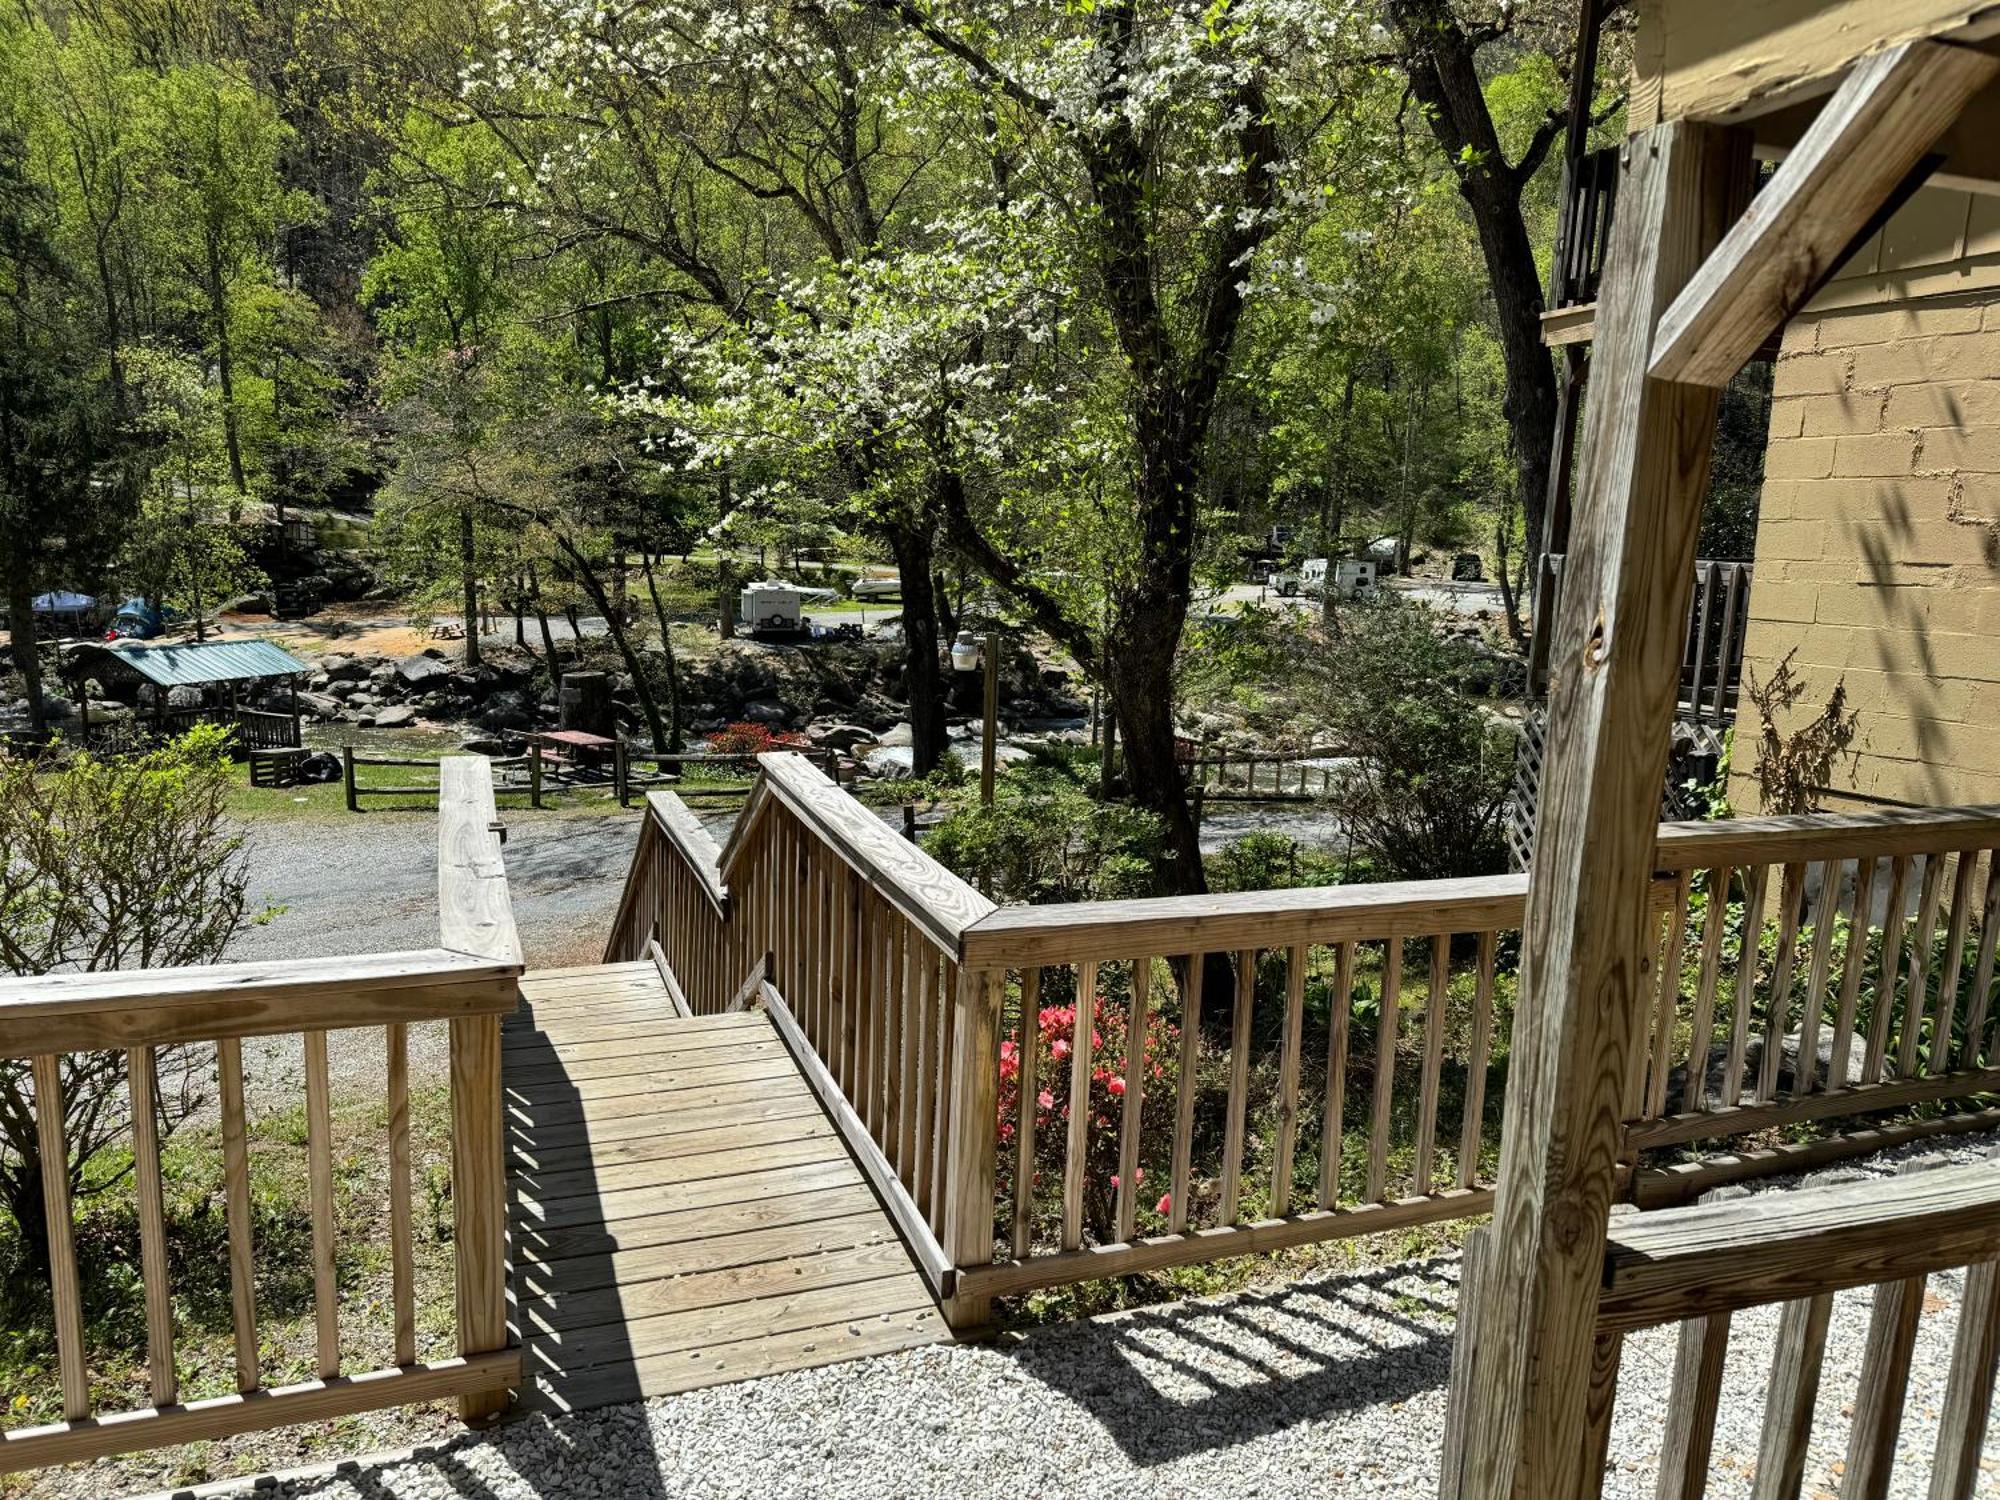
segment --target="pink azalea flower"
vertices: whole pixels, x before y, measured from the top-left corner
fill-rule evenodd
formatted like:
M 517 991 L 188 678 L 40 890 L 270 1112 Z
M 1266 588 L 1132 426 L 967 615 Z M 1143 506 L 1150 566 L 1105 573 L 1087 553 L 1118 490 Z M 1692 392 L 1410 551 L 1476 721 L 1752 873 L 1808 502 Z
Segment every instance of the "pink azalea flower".
M 1162 1195 L 1157 1204 L 1155 1212 L 1163 1216 L 1169 1214 L 1172 1205 L 1171 1192 Z

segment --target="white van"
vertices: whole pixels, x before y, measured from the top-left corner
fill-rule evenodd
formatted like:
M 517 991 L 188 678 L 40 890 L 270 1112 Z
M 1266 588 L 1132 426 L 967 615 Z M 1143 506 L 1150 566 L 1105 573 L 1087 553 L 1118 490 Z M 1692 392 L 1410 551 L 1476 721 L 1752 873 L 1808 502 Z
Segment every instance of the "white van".
M 1306 559 L 1297 570 L 1280 573 L 1271 580 L 1282 597 L 1291 597 L 1296 595 L 1319 596 L 1328 586 L 1329 560 L 1324 558 Z M 1332 564 L 1333 587 L 1337 597 L 1355 597 L 1373 592 L 1377 581 L 1377 563 L 1371 559 L 1341 559 Z

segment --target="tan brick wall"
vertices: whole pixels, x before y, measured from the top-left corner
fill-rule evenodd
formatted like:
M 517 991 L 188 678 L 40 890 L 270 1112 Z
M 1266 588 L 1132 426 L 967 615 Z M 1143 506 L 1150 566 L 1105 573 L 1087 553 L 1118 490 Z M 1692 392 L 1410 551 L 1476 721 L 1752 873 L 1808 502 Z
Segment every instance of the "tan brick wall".
M 1745 668 L 1763 680 L 1787 650 L 1809 687 L 1799 712 L 1817 712 L 1839 680 L 1859 713 L 1858 762 L 1838 773 L 1838 786 L 1867 798 L 1921 804 L 2000 801 L 2000 198 L 1928 190 L 1912 200 L 1786 331 L 1775 373 L 1771 432 L 1757 543 Z M 1741 710 L 1739 764 L 1752 752 L 1757 718 L 1746 697 Z M 1755 789 L 1741 775 L 1732 792 L 1740 810 L 1755 811 Z

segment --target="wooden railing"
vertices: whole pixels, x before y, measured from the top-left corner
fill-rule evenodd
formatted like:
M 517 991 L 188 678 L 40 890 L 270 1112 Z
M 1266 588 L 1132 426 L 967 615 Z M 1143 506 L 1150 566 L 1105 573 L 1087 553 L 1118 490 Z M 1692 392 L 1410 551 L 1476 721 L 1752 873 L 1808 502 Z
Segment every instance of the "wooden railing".
M 1683 720 L 1724 728 L 1731 723 L 1739 695 L 1753 571 L 1750 562 L 1698 560 L 1684 643 L 1676 714 Z M 1542 556 L 1534 598 L 1529 655 L 1529 688 L 1531 696 L 1545 696 L 1552 663 L 1553 630 L 1558 617 L 1562 586 L 1564 555 L 1552 552 Z
M 1343 754 L 1333 748 L 1277 752 L 1251 752 L 1203 751 L 1182 764 L 1189 789 L 1200 789 L 1208 800 L 1308 800 L 1333 790 L 1335 770 L 1325 763 Z
M 0 1473 L 456 1396 L 467 1419 L 499 1410 L 519 1376 L 518 1352 L 507 1347 L 499 1019 L 518 1004 L 521 961 L 501 860 L 489 771 L 480 758 L 460 757 L 443 762 L 439 836 L 440 946 L 358 957 L 78 974 L 9 981 L 0 1004 L 0 1056 L 32 1059 L 33 1100 L 44 1161 L 66 1163 L 66 1056 L 120 1050 L 127 1066 L 152 1407 L 103 1415 L 93 1411 L 68 1171 L 44 1174 L 52 1272 L 51 1289 L 64 1421 L 0 1433 Z M 174 1350 L 174 1310 L 154 1102 L 158 1050 L 212 1045 L 217 1073 L 236 1394 L 183 1402 Z M 317 1380 L 269 1387 L 262 1372 L 254 1275 L 257 1262 L 244 1099 L 243 1039 L 302 1034 Z M 327 1033 L 353 1027 L 383 1028 L 386 1097 L 393 1365 L 353 1373 L 343 1351 L 342 1310 L 336 1279 L 335 1184 Z M 408 1026 L 438 1019 L 449 1022 L 457 1357 L 418 1362 L 411 1195 Z
M 1565 165 L 1559 238 L 1552 259 L 1550 308 L 1557 309 L 1595 301 L 1610 236 L 1618 177 L 1618 148 L 1612 147 L 1584 154 Z
M 300 720 L 291 713 L 246 709 L 238 709 L 234 716 L 239 747 L 244 751 L 299 748 L 301 744 Z
M 1888 1493 L 1902 1433 L 1912 1359 L 1931 1275 L 1963 1269 L 1961 1304 L 1926 1493 L 1934 1500 L 1968 1500 L 1976 1491 L 2000 1347 L 2000 1164 L 1989 1162 L 1848 1184 L 1757 1195 L 1613 1219 L 1608 1236 L 1583 1443 L 1587 1494 L 1601 1494 L 1624 1339 L 1645 1328 L 1678 1323 L 1680 1332 L 1666 1408 L 1656 1493 L 1665 1500 L 1697 1500 L 1707 1492 L 1733 1314 L 1781 1304 L 1775 1340 L 1771 1342 L 1754 1492 L 1760 1496 L 1798 1496 L 1808 1463 L 1836 1293 L 1873 1288 L 1859 1376 L 1838 1471 L 1842 1496 L 1879 1497 Z M 1465 1382 L 1478 1353 L 1478 1300 L 1490 1250 L 1486 1229 L 1468 1240 L 1441 1493 L 1448 1500 L 1461 1494 Z
M 995 909 L 796 756 L 770 756 L 726 850 L 670 793 L 654 793 L 607 957 L 654 957 L 678 1002 L 696 1014 L 722 1010 L 768 978 L 950 1268 L 936 1283 L 960 1321 L 976 1321 L 994 1295 L 1482 1213 L 1497 1146 L 1493 1061 L 1507 1050 L 1526 875 Z M 1677 1201 L 1717 1181 L 1796 1164 L 1784 1149 L 1645 1169 L 1642 1154 L 1807 1122 L 2000 1091 L 2000 1070 L 1986 1065 L 2000 883 L 1991 879 L 2000 808 L 1663 825 L 1655 890 L 1660 919 L 1649 1043 L 1628 1084 L 1626 1178 L 1641 1201 Z M 1908 1127 L 1950 1129 L 1973 1114 Z
M 653 956 L 677 1005 L 697 1015 L 721 1012 L 766 981 L 783 999 L 788 1034 L 834 1084 L 852 1113 L 853 1145 L 882 1188 L 892 1181 L 909 1202 L 904 1232 L 954 1322 L 975 1321 L 980 1311 L 955 1300 L 950 1269 L 981 1259 L 981 1232 L 990 1258 L 992 1159 L 954 1164 L 956 1146 L 976 1154 L 981 1124 L 990 1131 L 998 1041 L 990 1018 L 966 1014 L 982 1001 L 960 984 L 958 957 L 967 928 L 992 910 L 991 903 L 889 829 L 800 755 L 759 756 L 760 773 L 726 849 L 719 849 L 673 793 L 655 791 L 606 955 L 614 960 Z M 954 1134 L 959 1118 L 976 1123 Z
M 613 775 L 614 789 L 622 807 L 629 805 L 634 794 L 657 788 L 672 788 L 684 796 L 727 797 L 748 796 L 748 786 L 722 782 L 711 786 L 689 781 L 688 773 L 752 778 L 757 768 L 757 755 L 702 752 L 662 752 L 621 738 L 614 747 Z M 802 749 L 796 752 L 820 767 L 830 779 L 839 780 L 839 755 L 830 749 Z M 649 774 L 636 769 L 638 765 L 652 768 Z

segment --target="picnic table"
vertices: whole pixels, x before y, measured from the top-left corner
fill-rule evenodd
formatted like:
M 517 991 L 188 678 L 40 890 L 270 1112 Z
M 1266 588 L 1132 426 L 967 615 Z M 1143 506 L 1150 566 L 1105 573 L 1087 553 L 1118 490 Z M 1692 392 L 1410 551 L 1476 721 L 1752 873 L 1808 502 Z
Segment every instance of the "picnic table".
M 543 759 L 571 772 L 596 774 L 607 770 L 614 759 L 617 742 L 611 738 L 577 730 L 542 731 L 530 737 L 541 748 Z

